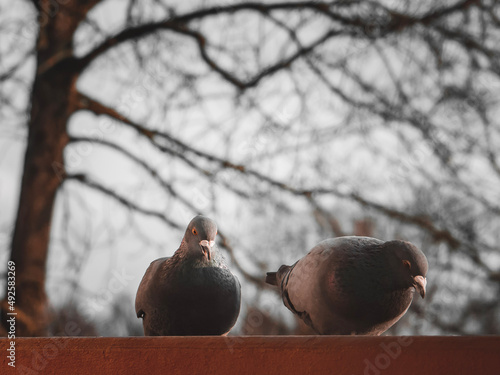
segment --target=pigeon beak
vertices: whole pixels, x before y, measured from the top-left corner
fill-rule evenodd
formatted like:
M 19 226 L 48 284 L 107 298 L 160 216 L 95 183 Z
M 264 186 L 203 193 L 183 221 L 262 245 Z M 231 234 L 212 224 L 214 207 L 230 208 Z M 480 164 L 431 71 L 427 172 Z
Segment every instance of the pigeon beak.
M 415 288 L 420 294 L 422 298 L 425 298 L 426 291 L 426 287 L 427 281 L 425 277 L 418 275 L 413 278 L 414 282 L 414 286 Z
M 211 250 L 215 243 L 215 241 L 213 241 L 203 240 L 198 243 L 200 244 L 202 251 L 202 252 L 207 258 L 209 262 L 211 259 Z

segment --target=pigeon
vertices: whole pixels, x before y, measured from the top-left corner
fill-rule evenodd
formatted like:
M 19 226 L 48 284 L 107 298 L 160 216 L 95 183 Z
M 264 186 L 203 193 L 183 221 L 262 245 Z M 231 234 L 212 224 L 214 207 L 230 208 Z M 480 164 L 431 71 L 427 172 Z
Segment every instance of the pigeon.
M 135 304 L 137 317 L 143 319 L 144 336 L 171 336 L 226 335 L 235 324 L 239 314 L 241 301 L 241 287 L 238 279 L 228 269 L 220 252 L 215 245 L 217 226 L 213 220 L 200 215 L 192 219 L 187 228 L 179 248 L 171 257 L 159 258 L 150 264 L 138 288 Z
M 281 296 L 286 307 L 300 318 L 317 333 L 323 335 L 380 335 L 398 321 L 407 311 L 412 301 L 414 292 L 418 291 L 421 297 L 425 297 L 426 290 L 428 263 L 422 251 L 409 242 L 397 240 L 385 242 L 375 238 L 358 236 L 347 236 L 324 240 L 319 243 L 304 257 L 291 266 L 282 265 L 277 272 L 267 272 L 266 283 L 278 286 Z

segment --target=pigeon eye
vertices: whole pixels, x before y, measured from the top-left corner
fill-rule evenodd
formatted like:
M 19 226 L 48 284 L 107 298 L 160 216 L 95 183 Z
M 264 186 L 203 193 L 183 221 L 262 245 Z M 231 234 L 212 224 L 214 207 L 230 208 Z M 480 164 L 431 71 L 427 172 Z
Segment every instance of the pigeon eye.
M 193 235 L 197 235 L 198 232 L 197 232 L 196 228 L 193 228 L 192 231 Z
M 403 263 L 406 268 L 411 269 L 411 265 L 410 261 L 406 260 L 403 260 Z

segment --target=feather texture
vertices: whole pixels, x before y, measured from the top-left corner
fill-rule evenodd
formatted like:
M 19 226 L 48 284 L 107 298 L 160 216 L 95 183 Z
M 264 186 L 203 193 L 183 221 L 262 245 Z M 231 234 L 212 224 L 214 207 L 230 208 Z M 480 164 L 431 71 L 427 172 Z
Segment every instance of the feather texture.
M 411 243 L 403 241 L 392 241 L 384 242 L 374 238 L 350 236 L 325 240 L 313 248 L 307 255 L 292 266 L 283 266 L 269 279 L 269 283 L 278 286 L 285 306 L 299 317 L 319 334 L 356 334 L 379 335 L 388 329 L 404 315 L 411 303 L 415 289 L 425 296 L 425 286 L 422 282 L 427 272 L 427 261 L 424 254 Z

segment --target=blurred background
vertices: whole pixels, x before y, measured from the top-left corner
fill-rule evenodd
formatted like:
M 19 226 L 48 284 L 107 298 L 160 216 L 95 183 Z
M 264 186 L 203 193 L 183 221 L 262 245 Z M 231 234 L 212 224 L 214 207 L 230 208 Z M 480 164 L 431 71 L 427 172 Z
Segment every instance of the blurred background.
M 0 296 L 5 297 L 8 260 L 16 264 L 17 336 L 67 335 L 67 322 L 75 322 L 80 335 L 123 336 L 142 335 L 142 322 L 135 317 L 134 297 L 141 278 L 152 259 L 173 255 L 191 218 L 200 212 L 216 220 L 220 230 L 218 245 L 242 285 L 242 311 L 232 334 L 311 334 L 283 305 L 276 291 L 264 284 L 265 272 L 296 261 L 324 238 L 353 234 L 411 241 L 424 251 L 430 263 L 427 298 L 414 300 L 408 313 L 386 334 L 500 334 L 500 4 L 494 0 L 281 2 L 89 0 L 74 2 L 65 0 L 15 1 L 0 0 Z M 6 298 L 1 303 L 3 325 L 9 305 Z

